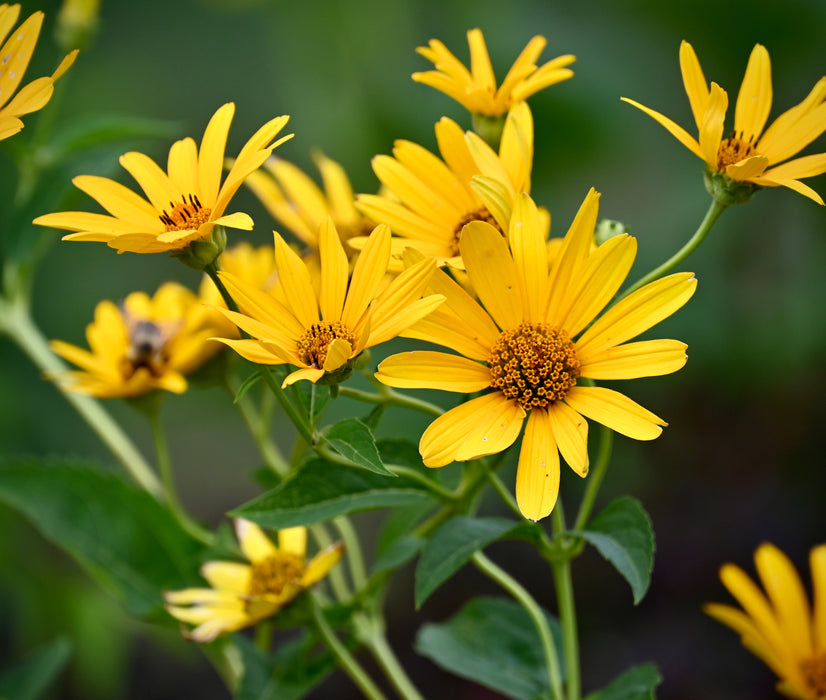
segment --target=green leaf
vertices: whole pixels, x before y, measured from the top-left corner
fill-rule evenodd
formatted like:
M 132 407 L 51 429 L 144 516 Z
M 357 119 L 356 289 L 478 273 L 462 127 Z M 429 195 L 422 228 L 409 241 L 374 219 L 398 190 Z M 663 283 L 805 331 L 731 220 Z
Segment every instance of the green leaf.
M 262 379 L 261 371 L 257 370 L 247 377 L 238 389 L 233 400 L 233 404 L 237 404 L 247 392 L 251 388 Z
M 625 578 L 631 586 L 635 605 L 641 601 L 648 588 L 653 567 L 654 537 L 649 516 L 637 500 L 629 496 L 624 496 L 614 501 L 592 520 L 587 529 L 569 533 L 583 538 L 595 547 Z
M 65 667 L 71 655 L 71 644 L 66 638 L 59 638 L 31 653 L 22 661 L 13 667 L 0 671 L 0 697 L 16 700 L 36 700 L 40 698 Z
M 550 697 L 549 682 L 539 635 L 527 612 L 518 604 L 508 599 L 481 597 L 471 601 L 458 613 L 444 624 L 425 624 L 417 636 L 415 647 L 417 652 L 429 658 L 440 667 L 459 676 L 472 680 L 516 700 L 533 700 Z M 561 634 L 558 622 L 545 612 L 557 650 L 561 649 Z M 560 668 L 565 669 L 560 660 Z
M 418 554 L 427 541 L 417 536 L 408 535 L 396 539 L 387 549 L 375 562 L 372 569 L 372 573 L 376 573 L 393 570 L 405 564 Z
M 326 441 L 336 452 L 352 462 L 368 470 L 387 476 L 396 476 L 384 466 L 378 451 L 372 432 L 368 426 L 358 419 L 350 418 L 338 422 L 330 428 L 325 437 Z
M 313 419 L 320 414 L 330 399 L 330 392 L 329 387 L 317 385 L 311 382 L 305 381 L 300 381 L 290 385 L 290 391 L 292 395 L 301 407 L 303 414 Z
M 415 572 L 415 608 L 419 609 L 431 593 L 449 578 L 471 558 L 475 552 L 517 527 L 519 523 L 504 518 L 485 518 L 455 517 L 442 525 L 429 538 L 425 546 Z
M 197 576 L 198 556 L 203 548 L 182 530 L 168 510 L 148 494 L 129 484 L 118 474 L 105 472 L 82 463 L 56 460 L 42 461 L 20 459 L 0 462 L 0 500 L 25 515 L 45 537 L 72 555 L 106 588 L 114 592 L 133 615 L 144 617 L 162 611 L 162 590 L 190 586 L 200 580 Z
M 329 651 L 316 651 L 314 638 L 305 633 L 299 639 L 285 643 L 271 656 L 264 655 L 251 641 L 239 634 L 235 638 L 241 652 L 245 670 L 239 687 L 235 695 L 235 700 L 296 700 L 302 698 L 336 668 L 337 662 Z
M 232 517 L 242 517 L 266 527 L 277 529 L 314 523 L 331 519 L 339 515 L 371 509 L 400 506 L 431 501 L 428 491 L 420 484 L 401 477 L 388 478 L 372 472 L 337 465 L 317 458 L 309 462 L 274 489 L 251 501 L 232 512 Z
M 656 668 L 651 662 L 628 670 L 603 689 L 588 695 L 584 700 L 656 700 L 654 691 L 663 679 Z

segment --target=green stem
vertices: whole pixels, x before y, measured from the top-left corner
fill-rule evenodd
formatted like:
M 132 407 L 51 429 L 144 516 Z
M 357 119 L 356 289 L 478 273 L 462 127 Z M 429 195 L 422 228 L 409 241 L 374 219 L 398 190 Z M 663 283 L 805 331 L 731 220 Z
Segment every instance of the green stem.
M 660 278 L 680 264 L 684 260 L 700 245 L 713 226 L 717 219 L 727 206 L 712 198 L 712 202 L 700 225 L 694 234 L 682 248 L 664 263 L 646 275 L 623 292 L 619 298 L 623 298 L 645 285 Z
M 131 441 L 98 400 L 86 395 L 75 393 L 58 381 L 54 385 L 121 463 L 137 484 L 156 498 L 162 498 L 163 489 L 154 472 Z M 66 365 L 48 348 L 48 342 L 34 323 L 23 303 L 10 302 L 0 298 L 0 332 L 5 332 L 47 377 L 53 377 L 66 370 Z
M 459 499 L 455 493 L 445 488 L 416 469 L 396 464 L 385 464 L 387 469 L 398 475 L 421 484 L 433 493 L 439 500 L 447 502 L 455 502 Z
M 379 393 L 372 393 L 347 387 L 339 386 L 339 395 L 367 403 L 401 407 L 415 410 L 434 417 L 438 417 L 445 413 L 443 409 L 431 403 L 402 394 L 386 387 Z
M 215 285 L 229 310 L 239 312 L 239 309 L 236 302 L 231 296 L 220 278 L 218 274 L 219 268 L 217 260 L 204 268 L 204 272 L 208 275 Z
M 316 442 L 312 429 L 306 419 L 294 405 L 274 377 L 269 366 L 260 365 L 260 370 L 264 379 L 280 405 L 292 422 L 307 445 L 313 446 Z
M 339 663 L 342 668 L 368 700 L 386 700 L 386 696 L 378 688 L 336 635 L 325 619 L 323 612 L 314 595 L 311 599 L 311 606 L 313 617 L 316 627 L 322 638 Z
M 586 527 L 598 492 L 607 470 L 612 451 L 613 441 L 613 431 L 605 426 L 600 426 L 600 444 L 595 467 L 588 477 L 586 489 L 574 524 L 574 530 L 580 530 Z
M 553 639 L 544 613 L 531 595 L 513 578 L 506 572 L 486 557 L 480 550 L 473 555 L 472 561 L 481 571 L 511 594 L 514 598 L 526 611 L 531 618 L 539 634 L 548 671 L 550 687 L 553 693 L 553 697 L 560 700 L 564 697 L 558 658 Z
M 342 571 L 341 567 L 335 566 L 330 572 L 328 576 L 333 592 L 338 600 L 341 602 L 349 601 L 352 597 L 351 593 Z M 318 523 L 309 527 L 309 528 L 320 549 L 326 549 L 332 545 L 333 541 L 323 524 Z
M 504 503 L 520 518 L 524 518 L 512 493 L 495 472 L 491 470 L 487 470 L 487 478 L 494 488 Z
M 564 655 L 566 666 L 567 692 L 568 700 L 579 700 L 581 693 L 578 635 L 574 595 L 571 574 L 571 562 L 569 558 L 550 561 L 554 578 L 561 626 L 562 630 Z M 553 529 L 555 534 L 559 535 L 565 532 L 566 528 L 561 501 L 558 501 L 552 513 Z
M 364 560 L 359 540 L 356 532 L 351 522 L 348 518 L 342 516 L 333 519 L 332 523 L 339 533 L 345 546 L 345 549 L 350 567 L 350 573 L 354 588 L 357 592 L 363 589 L 367 581 L 366 569 L 364 564 Z
M 358 634 L 400 697 L 406 700 L 424 700 L 421 694 L 411 681 L 389 644 L 385 636 L 383 620 L 379 618 L 362 615 L 354 616 Z
M 214 546 L 214 536 L 191 519 L 184 508 L 178 496 L 174 481 L 174 477 L 168 444 L 160 419 L 159 405 L 147 405 L 145 411 L 150 427 L 156 451 L 159 472 L 161 476 L 165 501 L 176 520 L 187 533 L 207 546 Z

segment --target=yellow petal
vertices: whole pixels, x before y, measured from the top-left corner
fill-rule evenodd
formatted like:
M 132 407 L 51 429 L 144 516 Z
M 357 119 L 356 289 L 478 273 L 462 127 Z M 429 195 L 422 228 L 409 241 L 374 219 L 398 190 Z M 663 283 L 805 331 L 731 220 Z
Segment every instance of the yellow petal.
M 244 314 L 250 316 L 273 329 L 272 336 L 281 338 L 285 343 L 299 338 L 305 329 L 289 310 L 271 295 L 227 272 L 220 272 L 219 276 L 233 299 Z
M 698 131 L 701 127 L 709 96 L 709 88 L 696 54 L 691 44 L 683 40 L 680 47 L 679 57 L 683 82 L 690 104 Z
M 500 392 L 492 392 L 461 404 L 436 419 L 425 431 L 420 441 L 419 449 L 425 465 L 429 467 L 441 467 L 454 461 L 473 430 L 473 446 L 483 450 L 466 459 L 493 453 L 506 448 L 517 438 L 525 412 L 516 401 L 507 401 Z M 490 423 L 492 416 L 498 427 L 505 423 L 506 430 L 496 429 L 500 442 L 495 446 L 491 440 L 481 440 L 487 436 L 478 434 L 480 419 Z M 473 451 L 466 448 L 465 453 Z
M 813 625 L 814 645 L 817 653 L 823 653 L 826 649 L 826 545 L 819 545 L 811 549 L 810 556 L 810 564 L 813 592 Z
M 529 195 L 522 193 L 517 197 L 508 231 L 508 236 L 519 283 L 522 289 L 522 296 L 526 304 L 526 318 L 537 321 L 541 319 L 548 288 L 548 268 L 545 239 L 539 218 L 537 207 Z
M 548 407 L 547 411 L 551 429 L 559 450 L 566 462 L 579 476 L 584 477 L 589 473 L 589 459 L 587 446 L 588 430 L 588 423 L 581 415 L 563 402 L 557 401 Z
M 697 156 L 704 159 L 703 152 L 698 142 L 684 129 L 667 117 L 652 109 L 648 108 L 637 102 L 628 98 L 622 97 L 621 100 L 639 109 L 653 118 L 664 127 L 687 148 Z
M 702 157 L 710 169 L 717 171 L 718 154 L 723 134 L 725 117 L 728 105 L 727 93 L 718 85 L 712 81 L 706 111 L 699 132 L 699 144 Z
M 637 440 L 649 440 L 657 438 L 666 424 L 663 420 L 619 392 L 603 387 L 584 387 L 577 386 L 570 390 L 565 399 L 566 403 L 576 411 L 590 419 L 600 423 L 617 432 Z
M 335 564 L 341 559 L 344 549 L 342 543 L 336 543 L 317 553 L 308 564 L 301 579 L 301 586 L 308 587 L 326 576 Z
M 258 525 L 250 521 L 238 518 L 234 521 L 237 538 L 242 551 L 246 557 L 251 563 L 255 564 L 277 554 L 277 548 Z
M 796 180 L 816 176 L 826 172 L 826 153 L 819 153 L 795 159 L 774 167 L 764 173 L 764 177 L 771 180 L 781 181 L 791 179 Z
M 278 538 L 279 550 L 293 554 L 303 560 L 306 554 L 307 534 L 306 528 L 298 525 L 297 527 L 285 528 L 278 531 Z
M 217 201 L 221 177 L 223 170 L 225 150 L 230 126 L 235 112 L 235 106 L 232 102 L 221 106 L 213 115 L 206 127 L 202 139 L 198 156 L 198 169 L 197 176 L 199 183 L 199 189 L 203 205 L 212 208 Z
M 558 496 L 560 475 L 559 454 L 548 413 L 542 409 L 533 409 L 529 416 L 522 441 L 516 477 L 516 500 L 522 514 L 527 518 L 535 521 L 547 516 L 553 508 Z
M 756 150 L 770 158 L 770 163 L 776 163 L 797 152 L 803 147 L 796 147 L 797 135 L 800 133 L 799 123 L 812 112 L 820 107 L 826 97 L 826 77 L 822 77 L 802 102 L 783 113 L 771 124 L 757 143 Z M 820 122 L 816 120 L 810 124 L 813 127 L 822 122 L 822 116 Z M 792 144 L 790 151 L 787 144 Z
M 461 357 L 433 351 L 411 351 L 390 356 L 380 363 L 375 374 L 376 378 L 386 385 L 401 388 L 429 388 L 462 393 L 470 393 L 490 387 L 490 373 L 488 368 L 480 363 Z
M 276 233 L 274 237 L 275 259 L 281 285 L 285 292 L 287 302 L 297 321 L 306 329 L 319 321 L 318 305 L 309 272 L 305 264 L 301 259 L 288 245 L 281 236 Z
M 349 264 L 338 233 L 331 217 L 327 217 L 322 223 L 318 232 L 318 242 L 321 261 L 321 285 L 319 297 L 319 304 L 322 318 L 326 320 L 341 320 L 347 289 L 349 274 Z
M 811 199 L 821 205 L 825 204 L 822 197 L 810 187 L 797 180 L 789 179 L 784 179 L 770 178 L 765 175 L 755 179 L 757 184 L 764 186 L 783 186 L 793 190 Z M 69 237 L 64 236 L 63 241 Z
M 525 192 L 530 192 L 533 156 L 534 131 L 532 114 L 526 102 L 519 102 L 511 108 L 507 116 L 500 143 L 499 156 L 504 167 L 508 174 L 508 180 L 516 193 Z
M 252 570 L 250 566 L 242 563 L 221 561 L 212 561 L 204 564 L 201 568 L 201 574 L 212 587 L 216 589 L 228 591 L 239 594 L 248 594 Z M 173 601 L 169 601 L 181 603 L 184 601 Z
M 256 364 L 271 365 L 284 364 L 285 361 L 265 348 L 259 341 L 246 339 L 237 340 L 222 338 L 214 338 L 213 340 L 224 344 L 246 359 Z
M 367 308 L 377 295 L 379 287 L 386 272 L 390 256 L 390 228 L 384 224 L 380 224 L 372 231 L 364 248 L 360 254 L 355 264 L 341 318 L 342 322 L 350 328 L 356 328 Z
M 726 166 L 725 173 L 729 178 L 739 181 L 746 181 L 751 180 L 764 172 L 769 162 L 765 156 L 759 155 L 755 155 L 747 158 L 737 163 Z
M 477 83 L 486 91 L 492 94 L 495 93 L 496 87 L 494 73 L 481 29 L 475 28 L 467 32 L 467 36 L 470 49 L 471 61 L 471 71 L 473 82 Z
M 703 611 L 710 616 L 729 627 L 740 635 L 743 643 L 748 649 L 762 660 L 781 678 L 787 674 L 782 660 L 775 651 L 766 641 L 751 619 L 741 611 L 728 605 L 718 604 L 707 604 L 703 606 Z
M 149 157 L 139 152 L 129 152 L 120 157 L 119 162 L 132 176 L 138 183 L 152 204 L 158 212 L 169 211 L 176 203 L 180 203 L 182 199 L 182 194 L 172 182 L 164 171 Z
M 675 340 L 652 340 L 625 344 L 609 348 L 597 355 L 592 355 L 576 352 L 581 364 L 581 376 L 601 380 L 632 379 L 642 377 L 659 376 L 672 373 L 683 367 L 686 361 L 686 344 Z
M 500 452 L 511 446 L 519 436 L 525 416 L 525 410 L 515 401 L 503 401 L 503 397 L 499 397 L 499 401 L 488 410 L 478 414 L 477 420 L 467 431 L 464 439 L 459 447 L 454 459 L 460 461 L 475 459 L 481 456 Z
M 337 221 L 350 224 L 358 223 L 359 215 L 355 207 L 355 198 L 352 186 L 344 168 L 338 163 L 318 151 L 314 151 L 311 155 L 316 166 L 321 174 L 325 192 L 333 218 Z
M 514 328 L 524 319 L 524 309 L 516 270 L 506 241 L 496 229 L 488 223 L 480 221 L 472 221 L 464 227 L 460 244 L 460 251 L 473 287 L 488 313 L 502 329 Z
M 757 44 L 752 50 L 741 87 L 739 91 L 735 109 L 735 131 L 741 134 L 743 139 L 747 141 L 753 136 L 755 141 L 762 131 L 768 118 L 772 102 L 771 72 L 769 55 L 764 46 Z
M 282 383 L 282 389 L 295 383 L 302 380 L 306 380 L 315 383 L 324 376 L 326 370 L 310 367 L 306 367 L 293 372 L 286 377 Z
M 3 70 L 0 74 L 0 107 L 16 92 L 28 66 L 38 39 L 44 17 L 43 12 L 39 11 L 29 16 L 11 35 L 3 45 L 0 53 L 4 61 Z M 12 27 L 17 18 L 17 14 L 9 14 L 8 19 Z
M 157 211 L 145 200 L 128 188 L 110 179 L 96 176 L 78 176 L 72 179 L 73 184 L 93 198 L 111 214 L 117 218 L 132 221 L 147 229 L 160 231 L 164 230 L 164 225 L 160 220 Z
M 324 372 L 332 372 L 343 366 L 353 355 L 353 348 L 351 344 L 345 340 L 340 338 L 335 338 L 328 344 L 327 353 L 323 365 Z

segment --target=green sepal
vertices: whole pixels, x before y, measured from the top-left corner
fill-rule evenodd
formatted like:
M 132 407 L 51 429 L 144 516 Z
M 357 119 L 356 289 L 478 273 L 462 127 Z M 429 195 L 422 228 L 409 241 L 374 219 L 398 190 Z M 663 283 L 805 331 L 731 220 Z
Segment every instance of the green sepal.
M 736 181 L 731 179 L 723 173 L 715 172 L 706 169 L 704 172 L 704 181 L 707 191 L 713 196 L 716 201 L 725 206 L 736 204 L 740 204 L 748 202 L 756 191 L 762 188 L 752 183 Z

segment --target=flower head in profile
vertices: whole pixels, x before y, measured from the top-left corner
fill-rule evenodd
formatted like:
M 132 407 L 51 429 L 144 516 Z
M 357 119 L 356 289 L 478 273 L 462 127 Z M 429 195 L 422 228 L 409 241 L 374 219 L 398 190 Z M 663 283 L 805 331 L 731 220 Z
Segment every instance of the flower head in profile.
M 323 190 L 308 175 L 295 165 L 281 158 L 273 157 L 265 162 L 264 167 L 253 173 L 246 179 L 246 185 L 252 190 L 274 218 L 311 250 L 318 250 L 318 230 L 327 217 L 331 217 L 347 249 L 346 243 L 351 237 L 369 234 L 375 225 L 355 207 L 355 196 L 349 178 L 341 165 L 319 152 L 314 152 L 313 159 L 322 177 Z
M 343 548 L 339 543 L 319 552 L 307 563 L 306 558 L 307 531 L 304 527 L 282 529 L 278 533 L 278 546 L 274 544 L 258 526 L 246 520 L 238 519 L 235 523 L 236 534 L 241 549 L 248 562 L 212 561 L 202 565 L 201 574 L 211 587 L 187 589 L 165 593 L 166 609 L 176 619 L 196 627 L 185 636 L 201 643 L 210 642 L 220 635 L 230 633 L 253 625 L 276 614 L 305 590 L 324 577 L 341 558 Z
M 29 16 L 15 31 L 11 32 L 20 14 L 21 4 L 2 4 L 0 8 L 0 42 L 4 42 L 0 51 L 0 140 L 6 139 L 22 130 L 24 125 L 20 117 L 42 109 L 48 102 L 53 94 L 54 84 L 74 62 L 77 54 L 76 50 L 69 53 L 61 62 L 51 77 L 38 78 L 18 90 L 37 43 L 44 16 L 43 12 L 38 11 Z
M 99 203 L 108 213 L 65 212 L 48 214 L 35 219 L 35 224 L 73 231 L 63 240 L 101 241 L 121 252 L 151 253 L 166 252 L 180 256 L 193 266 L 203 268 L 217 257 L 223 249 L 220 232 L 226 227 L 250 230 L 253 226 L 252 219 L 244 212 L 225 214 L 226 208 L 243 181 L 270 156 L 273 149 L 292 135 L 273 141 L 288 120 L 287 116 L 277 117 L 260 128 L 242 147 L 225 179 L 221 182 L 228 133 L 235 109 L 234 104 L 228 103 L 219 108 L 207 124 L 199 149 L 192 137 L 175 142 L 169 152 L 167 173 L 143 153 L 131 152 L 120 157 L 120 163 L 140 185 L 147 199 L 115 181 L 102 177 L 85 175 L 75 177 L 73 183 Z
M 370 235 L 354 266 L 351 275 L 346 254 L 332 219 L 328 218 L 319 230 L 320 274 L 320 292 L 316 295 L 308 267 L 279 234 L 275 233 L 275 262 L 280 284 L 270 295 L 228 273 L 219 273 L 241 313 L 223 310 L 224 314 L 252 338 L 238 340 L 217 338 L 254 363 L 269 365 L 289 364 L 299 368 L 284 379 L 285 386 L 301 380 L 325 384 L 338 384 L 352 373 L 353 362 L 364 349 L 392 339 L 433 310 L 443 299 L 438 294 L 421 298 L 436 265 L 432 260 L 424 260 L 406 270 L 386 284 L 385 277 L 390 259 L 390 229 L 385 225 L 378 225 Z
M 96 307 L 94 321 L 85 329 L 89 351 L 57 339 L 50 342 L 50 346 L 55 353 L 76 365 L 79 369 L 56 373 L 52 378 L 64 384 L 68 390 L 103 398 L 134 398 L 159 389 L 182 394 L 187 388 L 186 375 L 193 372 L 220 349 L 219 345 L 208 340 L 222 328 L 222 318 L 213 310 L 206 308 L 195 294 L 179 284 L 170 282 L 162 285 L 152 297 L 143 292 L 132 292 L 119 306 L 110 301 L 102 301 Z
M 650 115 L 691 151 L 705 162 L 709 173 L 722 175 L 730 181 L 768 187 L 785 186 L 823 204 L 822 197 L 799 180 L 826 172 L 826 153 L 811 155 L 789 160 L 826 130 L 826 77 L 821 78 L 803 101 L 782 114 L 764 131 L 772 103 L 771 67 L 768 51 L 761 45 L 754 45 L 736 101 L 733 131 L 724 138 L 724 125 L 728 102 L 727 92 L 715 83 L 708 84 L 692 46 L 683 40 L 680 49 L 680 64 L 684 84 L 699 135 L 697 140 L 669 118 L 630 99 L 621 98 Z
M 672 274 L 642 287 L 599 315 L 616 293 L 629 271 L 636 253 L 636 240 L 626 234 L 618 235 L 592 250 L 599 195 L 592 190 L 584 201 L 553 263 L 549 266 L 541 220 L 534 203 L 525 193 L 517 199 L 507 238 L 486 222 L 470 222 L 465 228 L 459 247 L 478 302 L 440 270 L 431 278 L 431 289 L 447 297 L 443 305 L 404 334 L 449 348 L 460 355 L 434 351 L 415 351 L 391 356 L 378 365 L 377 379 L 393 387 L 427 388 L 479 395 L 446 412 L 426 429 L 418 445 L 425 465 L 436 467 L 500 452 L 513 445 L 525 424 L 516 479 L 516 500 L 523 515 L 535 521 L 548 515 L 556 502 L 560 478 L 559 453 L 575 472 L 583 477 L 588 473 L 587 417 L 633 439 L 650 440 L 661 434 L 662 419 L 615 390 L 581 381 L 627 379 L 668 374 L 680 369 L 686 361 L 685 344 L 672 339 L 628 342 L 678 310 L 692 296 L 697 283 L 691 273 Z
M 392 156 L 376 155 L 372 163 L 376 175 L 389 192 L 389 196 L 358 194 L 358 208 L 375 220 L 387 223 L 398 238 L 394 240 L 394 255 L 400 255 L 404 247 L 413 247 L 425 255 L 461 268 L 459 244 L 463 228 L 470 221 L 485 221 L 506 232 L 514 200 L 519 192 L 529 192 L 533 155 L 533 120 L 527 104 L 522 102 L 509 113 L 497 154 L 474 132 L 465 132 L 453 121 L 444 116 L 436 125 L 435 131 L 442 159 L 415 143 L 399 139 L 395 144 Z
M 739 634 L 744 646 L 764 662 L 779 678 L 777 690 L 788 697 L 803 700 L 821 700 L 826 697 L 826 545 L 815 546 L 810 553 L 810 566 L 814 599 L 812 607 L 800 577 L 788 557 L 774 545 L 762 544 L 755 553 L 754 560 L 764 590 L 754 583 L 742 569 L 733 564 L 725 564 L 720 571 L 720 579 L 742 608 L 717 603 L 705 604 L 704 611 Z
M 413 73 L 413 80 L 430 86 L 444 93 L 461 104 L 472 113 L 495 117 L 506 114 L 513 106 L 545 88 L 573 77 L 573 71 L 566 67 L 576 61 L 573 55 L 560 56 L 538 67 L 536 63 L 546 44 L 546 39 L 541 36 L 533 37 L 511 67 L 501 85 L 497 89 L 495 76 L 482 31 L 476 28 L 467 32 L 471 66 L 469 71 L 439 40 L 431 39 L 428 46 L 417 48 L 417 52 L 433 63 L 436 70 Z

